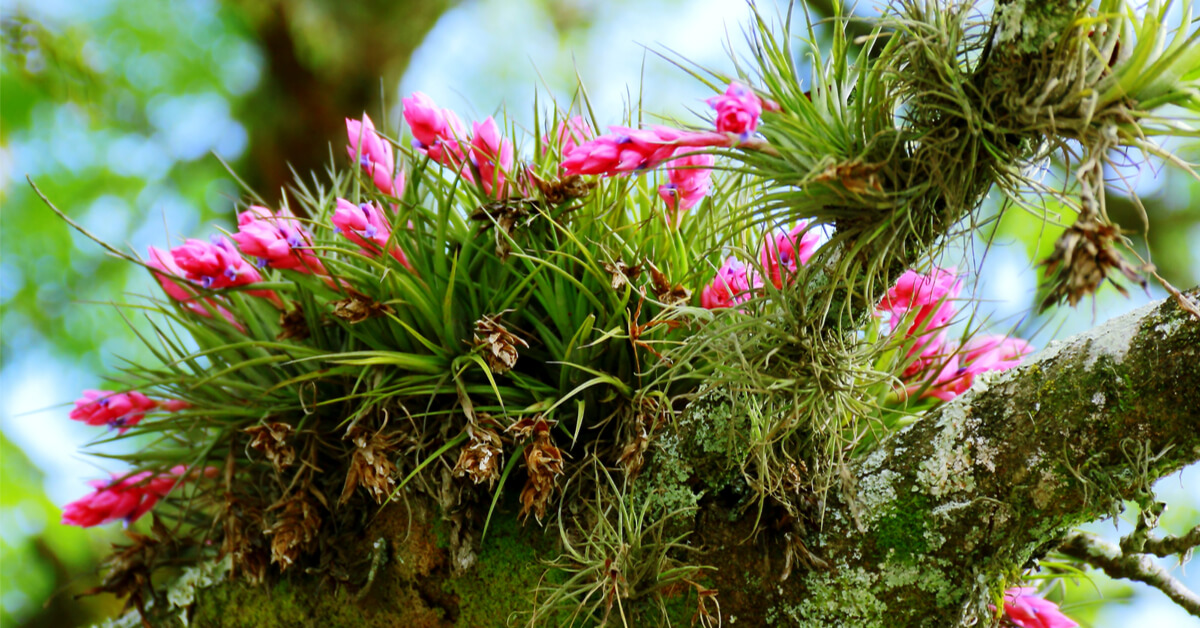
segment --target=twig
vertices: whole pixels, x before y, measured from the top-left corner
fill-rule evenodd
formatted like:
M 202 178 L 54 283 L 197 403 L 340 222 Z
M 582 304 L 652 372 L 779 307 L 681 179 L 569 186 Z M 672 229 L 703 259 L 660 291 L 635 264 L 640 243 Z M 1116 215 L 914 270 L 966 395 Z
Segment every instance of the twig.
M 1071 532 L 1058 550 L 1063 553 L 1100 569 L 1111 577 L 1139 581 L 1159 589 L 1173 601 L 1194 616 L 1200 617 L 1200 597 L 1191 591 L 1145 554 L 1124 554 L 1120 548 L 1093 535 L 1081 532 Z
M 1146 553 L 1161 557 L 1182 554 L 1200 545 L 1200 525 L 1180 536 L 1167 536 L 1161 539 L 1150 538 L 1145 541 L 1143 549 Z

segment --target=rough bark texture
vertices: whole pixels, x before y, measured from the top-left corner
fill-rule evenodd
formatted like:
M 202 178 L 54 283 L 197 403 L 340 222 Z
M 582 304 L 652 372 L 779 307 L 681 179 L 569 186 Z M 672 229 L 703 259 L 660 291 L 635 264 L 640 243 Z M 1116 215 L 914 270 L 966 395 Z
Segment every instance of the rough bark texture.
M 886 440 L 872 455 L 854 465 L 844 488 L 831 494 L 818 522 L 803 529 L 768 511 L 761 515 L 737 489 L 741 477 L 724 465 L 738 420 L 736 407 L 716 405 L 699 412 L 656 441 L 641 482 L 662 499 L 697 503 L 691 542 L 704 550 L 705 584 L 718 589 L 724 621 L 747 625 L 869 626 L 987 625 L 993 620 L 987 608 L 1030 562 L 1058 546 L 1071 526 L 1118 511 L 1122 500 L 1144 497 L 1153 481 L 1200 458 L 1200 323 L 1170 300 L 1152 304 L 1069 340 L 1052 344 L 1020 368 L 982 378 L 970 391 Z M 360 574 L 295 574 L 276 583 L 255 587 L 229 582 L 195 590 L 189 610 L 192 625 L 263 626 L 496 626 L 522 624 L 533 604 L 531 590 L 546 582 L 544 560 L 556 556 L 555 535 L 534 524 L 520 525 L 511 509 L 499 508 L 473 566 L 454 573 L 449 528 L 430 498 L 415 496 L 382 512 L 361 542 L 360 556 L 382 538 L 387 552 L 367 590 L 360 588 L 371 561 L 365 559 Z M 697 603 L 693 592 L 665 596 L 667 615 L 676 625 L 689 622 Z M 628 600 L 625 607 L 635 625 L 663 624 L 663 612 L 646 600 Z

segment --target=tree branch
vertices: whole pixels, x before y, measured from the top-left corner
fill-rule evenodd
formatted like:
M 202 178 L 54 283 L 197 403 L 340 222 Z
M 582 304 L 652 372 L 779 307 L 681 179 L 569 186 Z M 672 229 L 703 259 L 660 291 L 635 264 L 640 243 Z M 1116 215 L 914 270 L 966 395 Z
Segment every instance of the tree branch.
M 1118 512 L 1123 499 L 1148 496 L 1153 481 L 1200 458 L 1200 323 L 1172 299 L 1152 304 L 1064 342 L 1055 342 L 1018 369 L 982 377 L 971 390 L 896 434 L 851 469 L 858 488 L 830 496 L 821 532 L 807 544 L 833 568 L 801 576 L 789 599 L 829 590 L 855 590 L 870 600 L 861 625 L 947 625 L 990 620 L 988 605 L 998 590 L 1010 585 L 1013 571 L 1054 549 L 1072 526 Z M 814 604 L 797 613 L 796 620 L 834 623 L 843 607 L 826 611 Z
M 1142 582 L 1160 590 L 1176 603 L 1195 616 L 1200 617 L 1200 597 L 1188 589 L 1159 565 L 1144 554 L 1124 554 L 1119 547 L 1088 533 L 1075 531 L 1069 534 L 1063 544 L 1058 548 L 1060 552 L 1103 570 L 1110 577 L 1127 579 Z
M 1181 536 L 1167 536 L 1161 539 L 1147 538 L 1143 548 L 1146 553 L 1161 557 L 1165 557 L 1173 555 L 1181 555 L 1200 545 L 1200 525 Z

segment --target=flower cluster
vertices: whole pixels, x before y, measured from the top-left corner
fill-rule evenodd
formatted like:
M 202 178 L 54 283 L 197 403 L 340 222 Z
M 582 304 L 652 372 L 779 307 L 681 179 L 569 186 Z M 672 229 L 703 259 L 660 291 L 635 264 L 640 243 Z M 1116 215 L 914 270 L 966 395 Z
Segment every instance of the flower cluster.
M 63 509 L 61 523 L 83 527 L 91 527 L 116 520 L 124 520 L 127 524 L 134 522 L 153 508 L 159 500 L 166 497 L 174 488 L 187 479 L 187 467 L 181 465 L 173 467 L 168 473 L 157 474 L 146 471 L 123 477 L 115 474 L 108 480 L 95 480 L 88 483 L 94 488 L 94 492 L 66 505 Z M 217 472 L 216 468 L 210 467 L 203 470 L 205 477 L 214 477 Z
M 357 160 L 362 168 L 371 178 L 374 184 L 382 193 L 398 197 L 402 194 L 405 186 L 405 175 L 403 169 L 396 171 L 392 147 L 386 140 L 379 136 L 371 119 L 364 114 L 362 121 L 345 119 L 349 143 L 346 149 L 350 157 Z
M 510 180 L 514 172 L 515 151 L 512 141 L 503 135 L 493 117 L 472 124 L 472 133 L 468 136 L 461 121 L 453 111 L 440 108 L 425 94 L 416 91 L 411 97 L 403 99 L 404 117 L 412 130 L 415 148 L 435 162 L 454 169 L 466 180 L 478 183 L 485 195 L 498 200 L 506 199 L 514 191 L 514 182 Z
M 801 266 L 807 263 L 820 245 L 820 234 L 811 228 L 806 221 L 800 221 L 793 229 L 778 228 L 765 237 L 758 256 L 761 267 L 775 288 L 782 288 L 785 283 L 790 283 Z M 707 309 L 728 308 L 751 299 L 764 285 L 762 276 L 754 269 L 748 267 L 731 255 L 726 260 L 710 284 L 703 288 L 701 295 L 701 305 Z
M 1018 365 L 1023 357 L 1032 351 L 1032 347 L 1022 339 L 991 335 L 974 337 L 961 346 L 948 341 L 947 326 L 958 312 L 953 302 L 962 289 L 962 282 L 953 270 L 935 268 L 927 275 L 908 270 L 887 293 L 879 305 L 880 312 L 888 316 L 888 324 L 893 334 L 900 332 L 909 343 L 906 359 L 910 361 L 902 374 L 908 383 L 906 391 L 909 395 L 921 392 L 921 396 L 948 401 L 969 389 L 978 374 L 989 371 L 1004 371 Z
M 82 422 L 94 426 L 107 426 L 112 429 L 118 429 L 121 434 L 142 420 L 148 412 L 161 408 L 172 413 L 189 407 L 186 402 L 175 400 L 156 401 L 137 391 L 117 393 L 109 390 L 84 390 L 82 397 L 74 402 L 75 407 L 69 415 L 70 419 Z

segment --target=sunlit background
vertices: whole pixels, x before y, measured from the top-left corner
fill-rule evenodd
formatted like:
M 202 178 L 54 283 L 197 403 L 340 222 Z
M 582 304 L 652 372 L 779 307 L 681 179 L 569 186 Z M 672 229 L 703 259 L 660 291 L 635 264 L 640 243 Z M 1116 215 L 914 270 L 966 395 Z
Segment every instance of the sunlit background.
M 83 626 L 120 609 L 109 595 L 75 601 L 73 596 L 96 582 L 96 564 L 120 527 L 83 530 L 59 525 L 59 506 L 87 492 L 84 482 L 120 469 L 115 462 L 76 453 L 97 435 L 95 429 L 67 420 L 69 404 L 84 388 L 101 388 L 125 360 L 152 361 L 128 324 L 139 325 L 138 312 L 109 305 L 153 290 L 152 279 L 125 266 L 51 215 L 24 180 L 30 176 L 51 200 L 96 236 L 131 251 L 167 246 L 214 224 L 231 230 L 239 189 L 222 160 L 271 202 L 291 178 L 289 163 L 302 173 L 321 168 L 344 139 L 341 119 L 366 112 L 391 133 L 399 129 L 399 98 L 419 89 L 469 120 L 503 111 L 519 124 L 532 125 L 535 97 L 544 110 L 550 96 L 567 105 L 581 79 L 600 122 L 617 124 L 638 102 L 649 113 L 692 121 L 712 91 L 671 62 L 682 60 L 730 73 L 729 49 L 744 50 L 742 31 L 750 14 L 744 3 L 730 0 L 377 0 L 357 4 L 324 0 L 171 0 L 19 0 L 2 8 L 3 64 L 0 76 L 0 299 L 3 339 L 0 349 L 0 625 Z M 1041 347 L 1165 295 L 1133 286 L 1128 300 L 1109 288 L 1075 310 L 1035 316 L 1036 262 L 1048 252 L 1061 228 L 1012 209 L 945 257 L 944 264 L 979 270 L 974 292 L 994 331 L 1015 331 Z M 1154 229 L 1136 243 L 1174 284 L 1190 288 L 1200 276 L 1200 184 L 1151 162 L 1121 172 L 1134 177 Z M 1186 626 L 1195 621 L 1155 590 L 1099 577 L 1068 587 L 1067 612 L 1087 626 Z M 1162 530 L 1176 535 L 1200 523 L 1200 473 L 1195 466 L 1158 484 L 1169 507 Z M 1119 224 L 1140 229 L 1138 209 L 1116 188 L 1108 210 Z M 1112 538 L 1128 531 L 1109 522 L 1090 526 Z M 1200 584 L 1194 568 L 1181 576 L 1195 591 Z M 1172 147 L 1195 160 L 1196 145 Z M 828 12 L 823 2 L 812 7 L 815 20 Z M 1051 166 L 1047 182 L 1062 178 Z

